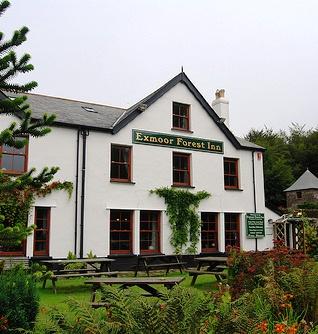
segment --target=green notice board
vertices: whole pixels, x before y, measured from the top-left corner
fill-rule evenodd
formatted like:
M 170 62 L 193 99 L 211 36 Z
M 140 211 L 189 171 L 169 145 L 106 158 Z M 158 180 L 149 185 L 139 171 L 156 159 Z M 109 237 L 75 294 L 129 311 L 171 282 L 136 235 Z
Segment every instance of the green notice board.
M 265 235 L 265 223 L 264 214 L 262 213 L 246 213 L 246 234 L 247 238 L 263 238 Z

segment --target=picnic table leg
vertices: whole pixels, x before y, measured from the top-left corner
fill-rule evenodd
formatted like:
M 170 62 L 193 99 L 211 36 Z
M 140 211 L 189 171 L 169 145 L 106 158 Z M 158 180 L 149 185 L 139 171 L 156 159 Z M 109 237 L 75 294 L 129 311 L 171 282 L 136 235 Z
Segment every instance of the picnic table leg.
M 99 289 L 99 284 L 93 284 L 92 290 L 93 290 L 92 292 L 91 303 L 94 303 L 96 299 L 96 294 L 98 287 Z
M 193 277 L 191 282 L 191 286 L 195 286 L 194 285 L 198 276 L 198 274 L 193 274 Z
M 143 259 L 143 263 L 148 277 L 151 276 L 149 274 L 149 270 L 148 265 L 146 259 Z
M 54 278 L 52 278 L 52 285 L 54 294 L 58 293 L 57 292 L 56 283 L 56 279 Z
M 155 297 L 159 297 L 162 296 L 162 292 L 161 294 L 158 290 L 151 286 L 147 284 L 136 284 L 137 286 L 141 288 L 147 292 L 148 292 Z
M 183 273 L 182 270 L 183 265 L 181 264 L 180 263 L 178 256 L 176 256 L 176 260 L 179 265 L 179 270 L 181 274 Z
M 198 276 L 199 275 L 194 273 L 193 276 L 191 283 L 191 286 L 194 286 L 195 283 Z M 203 263 L 198 263 L 197 270 L 200 271 L 202 264 Z

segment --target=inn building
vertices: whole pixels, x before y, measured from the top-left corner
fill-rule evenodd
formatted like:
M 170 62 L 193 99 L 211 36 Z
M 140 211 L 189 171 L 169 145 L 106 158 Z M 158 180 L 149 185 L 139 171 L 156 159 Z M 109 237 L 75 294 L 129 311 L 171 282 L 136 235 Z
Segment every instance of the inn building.
M 224 96 L 224 90 L 217 91 L 215 99 L 210 106 L 183 71 L 154 92 L 127 109 L 35 94 L 27 94 L 34 120 L 46 113 L 54 113 L 57 117 L 51 133 L 42 138 L 29 138 L 28 146 L 21 150 L 17 150 L 3 146 L 1 150 L 0 166 L 2 171 L 17 175 L 33 167 L 39 171 L 46 166 L 59 166 L 60 170 L 55 179 L 73 181 L 74 190 L 70 200 L 65 192 L 55 192 L 44 198 L 37 198 L 30 214 L 29 223 L 37 225 L 35 231 L 20 248 L 0 248 L 0 256 L 12 255 L 34 257 L 66 257 L 70 250 L 82 258 L 90 251 L 99 256 L 131 256 L 139 254 L 172 254 L 173 249 L 170 243 L 171 232 L 164 200 L 149 191 L 161 187 L 184 189 L 194 192 L 204 190 L 210 193 L 211 197 L 202 201 L 198 209 L 202 222 L 198 253 L 224 253 L 227 245 L 237 246 L 247 250 L 254 250 L 256 245 L 255 238 L 247 233 L 247 216 L 256 213 L 263 217 L 263 235 L 257 239 L 257 248 L 261 250 L 272 247 L 272 227 L 268 220 L 276 218 L 272 212 L 264 207 L 263 148 L 235 136 L 229 128 L 229 103 Z M 4 128 L 17 119 L 18 116 L 1 116 L 0 127 Z

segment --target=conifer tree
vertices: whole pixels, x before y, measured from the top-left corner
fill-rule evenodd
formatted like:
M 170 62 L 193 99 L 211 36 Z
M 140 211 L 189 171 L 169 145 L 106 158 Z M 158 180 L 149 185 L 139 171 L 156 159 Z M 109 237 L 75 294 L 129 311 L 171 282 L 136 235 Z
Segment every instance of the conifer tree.
M 26 36 L 29 31 L 27 27 L 23 27 L 15 31 L 10 40 L 4 40 L 4 34 L 0 31 L 0 115 L 13 115 L 18 116 L 19 121 L 11 123 L 9 127 L 0 131 L 0 146 L 5 145 L 19 149 L 24 147 L 28 142 L 28 136 L 41 137 L 47 134 L 51 131 L 50 127 L 53 123 L 55 119 L 55 115 L 50 115 L 44 114 L 42 119 L 38 120 L 32 119 L 32 114 L 28 104 L 26 103 L 27 97 L 16 95 L 28 92 L 36 87 L 37 83 L 33 81 L 23 84 L 13 82 L 12 79 L 18 75 L 32 71 L 34 68 L 30 61 L 30 54 L 24 54 L 19 58 L 14 50 L 26 41 Z M 45 195 L 55 189 L 65 189 L 70 192 L 73 185 L 69 182 L 53 182 L 53 185 L 49 183 L 60 168 L 56 167 L 47 168 L 46 166 L 38 175 L 34 175 L 36 169 L 32 169 L 25 174 L 16 177 L 5 174 L 0 169 L 0 248 L 4 245 L 16 245 L 24 239 L 32 232 L 32 228 L 26 226 L 26 222 L 21 222 L 18 216 L 22 212 L 17 205 L 21 206 L 26 205 L 26 209 L 22 216 L 27 219 L 28 210 L 35 195 Z M 10 1 L 2 0 L 0 3 L 0 17 L 10 5 Z M 7 93 L 14 93 L 14 98 L 7 97 Z

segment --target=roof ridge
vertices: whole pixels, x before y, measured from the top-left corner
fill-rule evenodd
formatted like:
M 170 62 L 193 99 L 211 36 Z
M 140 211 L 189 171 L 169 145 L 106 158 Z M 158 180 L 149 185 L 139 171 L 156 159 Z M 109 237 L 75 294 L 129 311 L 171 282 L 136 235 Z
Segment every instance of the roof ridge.
M 94 102 L 90 102 L 81 100 L 78 100 L 70 98 L 55 96 L 45 94 L 35 93 L 24 93 L 20 95 L 31 95 L 47 97 L 55 99 L 57 99 L 69 101 L 84 103 L 101 106 L 114 108 L 116 109 L 127 110 L 127 108 L 119 107 L 106 104 L 98 103 Z M 7 94 L 10 92 L 6 92 Z

